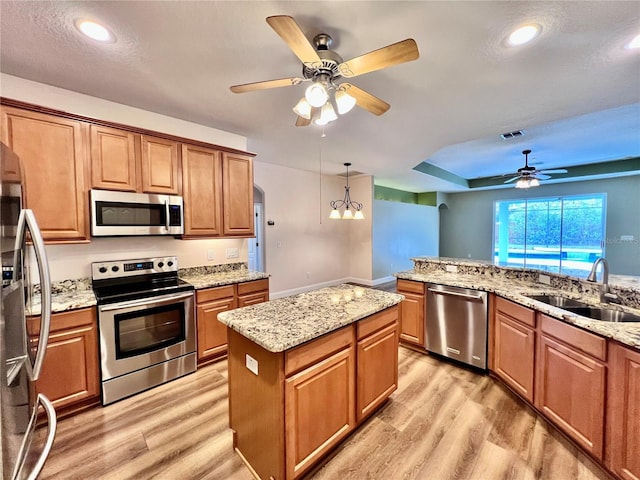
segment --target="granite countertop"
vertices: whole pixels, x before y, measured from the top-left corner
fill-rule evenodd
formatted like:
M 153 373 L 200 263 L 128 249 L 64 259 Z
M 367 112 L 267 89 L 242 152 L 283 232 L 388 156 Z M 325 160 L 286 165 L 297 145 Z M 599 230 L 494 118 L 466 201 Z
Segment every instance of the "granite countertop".
M 580 300 L 595 306 L 599 305 L 599 298 L 582 294 L 560 290 L 533 281 L 457 273 L 453 273 L 441 271 L 424 273 L 413 270 L 394 274 L 397 278 L 427 283 L 439 284 L 486 291 L 495 293 L 503 297 L 604 337 L 611 338 L 623 344 L 640 349 L 640 322 L 608 322 L 590 319 L 527 297 L 529 295 L 552 294 L 560 294 L 565 297 Z M 622 310 L 640 315 L 640 310 L 611 304 L 611 308 Z
M 52 293 L 52 313 L 57 313 L 95 306 L 97 303 L 92 289 Z M 31 296 L 31 301 L 26 307 L 26 315 L 40 315 L 41 311 L 41 298 L 39 294 Z
M 282 352 L 400 303 L 404 299 L 402 295 L 352 285 L 342 284 L 254 305 L 219 313 L 218 320 L 247 338 L 271 352 Z
M 181 279 L 193 285 L 196 290 L 233 284 L 269 278 L 268 274 L 256 271 L 251 271 L 244 269 L 230 271 L 209 273 L 205 272 L 187 272 L 179 274 Z

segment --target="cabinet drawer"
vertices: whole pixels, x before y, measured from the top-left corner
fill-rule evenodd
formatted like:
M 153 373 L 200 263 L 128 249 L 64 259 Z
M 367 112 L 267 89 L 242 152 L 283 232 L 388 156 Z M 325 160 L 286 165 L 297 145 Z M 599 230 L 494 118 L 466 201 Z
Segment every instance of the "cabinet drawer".
M 357 339 L 359 340 L 393 323 L 395 323 L 398 318 L 398 306 L 393 306 L 381 312 L 377 313 L 357 322 Z
M 260 280 L 256 280 L 238 284 L 237 289 L 238 287 L 238 295 L 243 295 L 261 291 L 268 290 L 269 288 L 269 279 L 262 279 Z
M 196 291 L 196 302 L 198 304 L 221 299 L 235 296 L 235 285 L 229 285 L 225 286 L 212 288 L 201 290 Z
M 506 315 L 520 322 L 533 328 L 536 326 L 536 322 L 535 311 L 526 307 L 510 301 L 500 297 L 496 297 L 496 309 Z
M 50 333 L 52 333 L 75 328 L 85 326 L 91 326 L 95 324 L 95 319 L 96 317 L 94 308 L 84 308 L 84 309 L 55 313 L 51 315 Z M 37 335 L 40 331 L 40 316 L 28 316 L 29 328 L 29 333 Z
M 288 376 L 321 360 L 340 350 L 354 344 L 354 327 L 350 325 L 341 329 L 287 351 L 285 353 L 285 376 Z
M 425 284 L 421 282 L 412 281 L 399 279 L 397 281 L 397 288 L 398 292 L 405 291 L 420 294 L 425 294 Z
M 607 354 L 607 343 L 605 339 L 553 318 L 539 313 L 542 332 L 546 333 L 580 350 L 585 353 L 606 362 Z

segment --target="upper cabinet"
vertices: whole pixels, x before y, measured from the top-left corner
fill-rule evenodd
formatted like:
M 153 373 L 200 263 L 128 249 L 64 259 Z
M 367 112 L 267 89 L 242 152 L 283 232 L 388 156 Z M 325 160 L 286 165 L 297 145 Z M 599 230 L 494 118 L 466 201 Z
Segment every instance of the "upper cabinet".
M 87 180 L 88 167 L 86 163 L 89 140 L 89 127 L 86 123 L 56 116 L 6 106 L 2 106 L 2 140 L 19 156 L 22 166 L 24 183 L 23 198 L 25 207 L 34 211 L 44 239 L 50 243 L 87 241 L 89 237 L 88 225 Z
M 182 168 L 185 226 L 185 237 L 202 237 L 233 236 L 254 237 L 253 206 L 253 180 L 252 157 L 242 155 L 232 154 L 198 146 L 182 144 Z
M 124 130 L 96 125 L 91 125 L 91 144 L 92 188 L 148 193 L 169 194 L 179 194 L 179 164 L 178 143 L 174 141 L 130 132 Z

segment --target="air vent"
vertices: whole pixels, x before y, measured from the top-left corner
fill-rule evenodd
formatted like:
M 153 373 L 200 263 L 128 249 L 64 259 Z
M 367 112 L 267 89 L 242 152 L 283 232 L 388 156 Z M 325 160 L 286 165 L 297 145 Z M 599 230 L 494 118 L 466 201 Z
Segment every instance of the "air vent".
M 524 135 L 524 131 L 520 130 L 517 131 L 509 132 L 501 134 L 500 135 L 501 138 L 505 140 L 517 137 Z
M 349 171 L 349 177 L 360 175 L 361 175 L 365 174 L 363 172 L 355 171 Z M 345 173 L 341 173 L 337 174 L 337 176 L 346 177 L 347 175 L 346 171 Z

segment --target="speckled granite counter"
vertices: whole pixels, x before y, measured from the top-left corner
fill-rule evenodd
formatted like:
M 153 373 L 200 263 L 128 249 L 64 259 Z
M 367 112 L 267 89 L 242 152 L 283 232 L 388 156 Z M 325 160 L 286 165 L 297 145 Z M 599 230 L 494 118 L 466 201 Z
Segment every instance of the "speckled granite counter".
M 56 313 L 95 306 L 97 302 L 91 286 L 91 281 L 87 278 L 72 280 L 66 280 L 58 282 L 52 282 L 52 313 Z M 39 315 L 41 312 L 41 300 L 39 286 L 36 286 L 34 293 L 26 307 L 26 315 Z
M 245 269 L 239 269 L 224 271 L 213 271 L 205 269 L 201 267 L 180 269 L 179 274 L 180 278 L 194 286 L 196 290 L 227 285 L 236 283 L 240 283 L 262 279 L 269 278 L 268 274 L 262 272 L 252 271 Z
M 640 322 L 628 322 L 624 323 L 608 322 L 590 319 L 544 303 L 528 298 L 529 295 L 550 294 L 558 294 L 594 305 L 599 305 L 598 290 L 599 284 L 584 285 L 576 279 L 570 279 L 571 283 L 565 283 L 548 285 L 538 282 L 538 276 L 541 272 L 522 269 L 522 275 L 518 275 L 518 269 L 510 269 L 502 275 L 499 268 L 484 262 L 472 262 L 464 260 L 457 262 L 453 259 L 435 260 L 419 258 L 413 260 L 421 263 L 420 268 L 395 274 L 397 278 L 421 282 L 447 285 L 493 292 L 503 297 L 607 338 L 611 338 L 621 343 L 640 350 Z M 640 309 L 617 305 L 608 305 L 612 308 L 630 312 L 640 315 Z M 461 268 L 456 273 L 446 271 L 446 265 L 456 265 Z M 631 298 L 634 306 L 635 292 L 632 286 L 625 298 Z M 431 266 L 424 265 L 431 261 Z M 627 289 L 630 287 L 620 287 L 620 289 Z
M 218 314 L 219 321 L 271 352 L 282 352 L 400 303 L 405 298 L 401 295 L 346 284 L 342 284 L 225 312 Z

